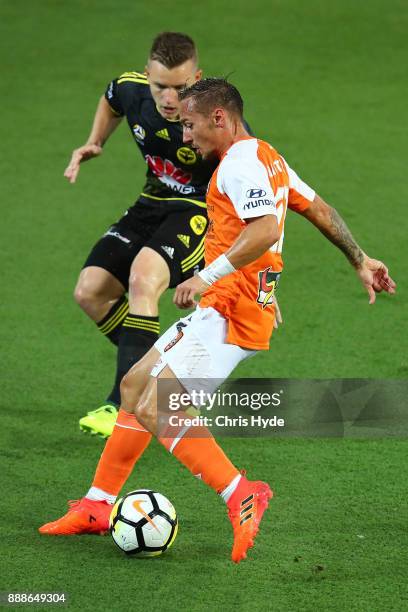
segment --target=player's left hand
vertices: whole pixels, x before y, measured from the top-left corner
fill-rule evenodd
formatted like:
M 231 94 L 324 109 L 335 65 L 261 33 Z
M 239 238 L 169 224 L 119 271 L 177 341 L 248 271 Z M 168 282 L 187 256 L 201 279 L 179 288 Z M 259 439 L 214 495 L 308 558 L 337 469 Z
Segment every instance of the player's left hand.
M 210 286 L 202 280 L 200 276 L 196 275 L 195 276 L 185 281 L 177 286 L 173 299 L 173 302 L 181 309 L 188 309 L 198 305 L 194 298 L 196 294 L 201 294 Z
M 356 271 L 364 287 L 366 288 L 369 295 L 369 305 L 374 304 L 376 299 L 376 294 L 384 291 L 390 294 L 395 294 L 396 284 L 393 279 L 389 275 L 388 270 L 384 263 L 364 255 L 364 260 L 360 267 L 356 269 Z

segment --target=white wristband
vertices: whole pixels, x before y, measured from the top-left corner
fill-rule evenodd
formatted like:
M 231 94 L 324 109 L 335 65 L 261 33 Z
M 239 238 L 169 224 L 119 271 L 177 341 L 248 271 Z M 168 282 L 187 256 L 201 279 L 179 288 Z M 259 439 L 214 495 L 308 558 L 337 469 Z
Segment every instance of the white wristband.
M 203 269 L 198 274 L 203 281 L 210 285 L 211 285 L 217 281 L 221 278 L 237 270 L 233 266 L 228 259 L 225 254 L 222 254 L 210 264 Z

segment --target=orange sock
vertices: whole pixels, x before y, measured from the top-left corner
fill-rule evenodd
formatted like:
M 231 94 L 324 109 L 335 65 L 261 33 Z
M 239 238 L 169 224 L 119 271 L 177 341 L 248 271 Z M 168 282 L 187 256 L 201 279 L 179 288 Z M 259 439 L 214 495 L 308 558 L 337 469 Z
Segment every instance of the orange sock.
M 208 429 L 203 426 L 192 426 L 187 429 L 181 425 L 175 429 L 170 427 L 159 440 L 171 454 L 175 456 L 193 475 L 201 479 L 219 494 L 224 490 L 239 473 L 238 469 L 233 465 L 217 443 Z M 181 424 L 184 417 L 179 417 Z
M 99 461 L 92 485 L 112 495 L 118 495 L 119 492 L 133 469 L 136 462 L 141 456 L 151 440 L 152 436 L 137 420 L 135 416 L 128 413 L 120 408 L 113 432 L 106 444 Z

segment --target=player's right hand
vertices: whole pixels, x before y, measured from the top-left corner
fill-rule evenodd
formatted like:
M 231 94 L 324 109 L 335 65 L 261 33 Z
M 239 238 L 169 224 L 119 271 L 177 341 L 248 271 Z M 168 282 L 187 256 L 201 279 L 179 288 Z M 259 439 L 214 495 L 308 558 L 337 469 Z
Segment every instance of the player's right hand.
M 358 276 L 369 295 L 369 305 L 374 304 L 376 299 L 376 293 L 379 293 L 383 291 L 390 294 L 395 294 L 396 290 L 396 282 L 389 276 L 388 269 L 383 262 L 369 257 L 364 254 L 364 259 L 361 265 L 356 270 Z
M 64 177 L 68 179 L 70 183 L 74 183 L 78 175 L 81 163 L 99 155 L 102 153 L 102 147 L 98 145 L 94 144 L 87 144 L 74 150 L 69 164 L 66 169 L 64 173 Z

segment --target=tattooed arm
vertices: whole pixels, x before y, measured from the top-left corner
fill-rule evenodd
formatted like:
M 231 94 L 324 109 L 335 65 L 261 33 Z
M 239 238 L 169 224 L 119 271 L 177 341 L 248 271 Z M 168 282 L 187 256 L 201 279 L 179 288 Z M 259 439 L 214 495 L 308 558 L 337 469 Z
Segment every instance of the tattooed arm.
M 301 214 L 317 227 L 329 240 L 343 252 L 355 270 L 363 285 L 368 291 L 370 304 L 375 303 L 375 292 L 385 291 L 391 294 L 395 293 L 396 284 L 389 275 L 387 267 L 380 261 L 368 257 L 362 250 L 356 242 L 346 224 L 337 211 L 326 203 L 316 194 L 313 203 Z

